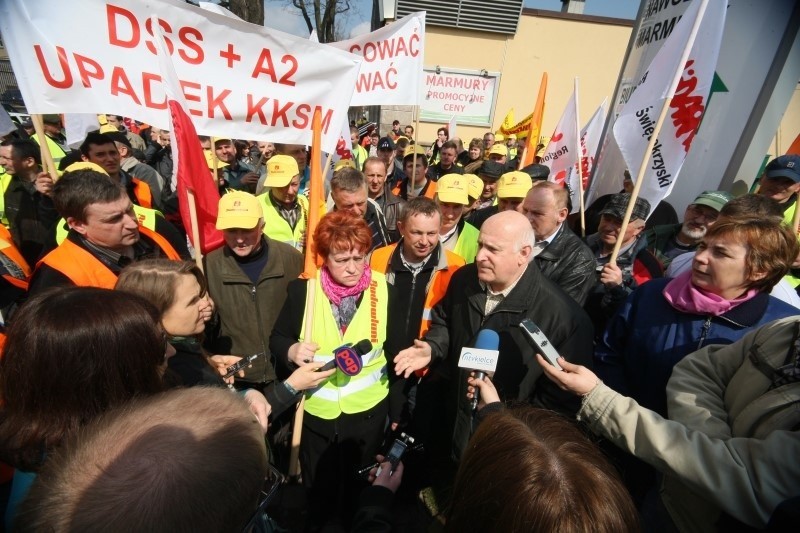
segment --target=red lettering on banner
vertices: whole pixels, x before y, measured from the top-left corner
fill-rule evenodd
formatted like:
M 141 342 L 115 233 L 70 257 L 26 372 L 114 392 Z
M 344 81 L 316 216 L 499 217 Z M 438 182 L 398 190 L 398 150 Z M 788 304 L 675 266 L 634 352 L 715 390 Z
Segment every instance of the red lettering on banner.
M 285 65 L 289 63 L 289 69 L 278 80 L 273 61 L 271 51 L 265 47 L 261 52 L 257 60 L 256 65 L 251 75 L 252 78 L 256 79 L 262 74 L 268 75 L 272 82 L 294 87 L 296 83 L 292 78 L 298 68 L 298 60 L 293 56 L 288 54 L 281 57 L 281 63 Z
M 101 81 L 104 77 L 104 73 L 102 68 L 99 63 L 90 58 L 77 54 L 73 54 L 81 81 L 84 87 L 89 88 L 91 87 L 90 77 Z M 91 69 L 90 71 L 87 67 L 87 64 Z
M 676 138 L 685 137 L 682 143 L 686 152 L 689 151 L 692 141 L 699 127 L 705 108 L 703 96 L 690 94 L 696 89 L 697 81 L 694 70 L 690 68 L 695 60 L 688 60 L 685 69 L 669 107 L 675 111 L 671 115 L 673 125 L 677 128 L 675 134 Z
M 287 111 L 295 105 L 294 102 L 289 102 L 283 106 L 280 106 L 280 103 L 274 99 L 272 100 L 273 108 L 272 121 L 272 125 L 275 126 L 278 120 L 282 120 L 283 127 L 289 127 L 289 123 L 288 119 L 286 115 Z
M 187 102 L 201 102 L 200 94 L 194 94 L 189 92 L 190 89 L 200 91 L 202 87 L 199 83 L 180 80 L 181 89 Z M 187 109 L 191 115 L 198 116 L 203 116 L 202 110 L 191 108 Z
M 201 64 L 204 59 L 204 54 L 202 48 L 197 41 L 202 42 L 203 38 L 199 30 L 189 27 L 182 27 L 178 33 L 179 40 L 185 45 L 186 49 L 193 51 L 194 55 L 190 55 L 183 49 L 179 50 L 179 56 L 186 62 L 190 64 L 197 65 Z M 196 39 L 194 40 L 190 39 L 190 37 Z
M 135 16 L 127 10 L 107 3 L 106 7 L 107 23 L 109 34 L 109 44 L 125 48 L 135 48 L 138 44 L 140 40 L 140 28 Z M 126 39 L 119 37 L 117 21 L 120 16 L 127 20 L 129 24 L 130 37 Z
M 145 72 L 142 75 L 144 101 L 146 106 L 153 109 L 167 109 L 167 104 L 166 95 L 162 102 L 155 102 L 152 97 L 152 83 L 155 82 L 159 83 L 163 80 L 159 75 Z
M 34 50 L 43 74 L 47 83 L 53 87 L 59 89 L 66 89 L 71 87 L 73 83 L 72 71 L 70 71 L 66 52 L 62 46 L 56 46 L 56 51 L 63 76 L 63 80 L 57 80 L 50 71 L 47 65 L 40 45 L 34 45 Z
M 134 91 L 126 74 L 122 67 L 116 66 L 112 69 L 110 82 L 111 86 L 111 95 L 118 96 L 121 94 L 126 94 L 138 105 L 142 105 L 138 97 Z
M 295 81 L 291 78 L 296 72 L 298 68 L 298 64 L 297 60 L 294 56 L 288 55 L 284 55 L 281 59 L 282 64 L 290 63 L 290 69 L 283 75 L 278 83 L 290 86 L 294 86 L 296 85 Z
M 174 47 L 168 35 L 172 33 L 172 29 L 168 22 L 162 19 L 158 19 L 158 23 L 160 27 L 169 55 L 172 56 L 174 51 Z M 152 25 L 152 20 L 148 18 L 145 22 L 145 29 L 150 36 L 154 36 L 154 31 Z M 145 44 L 147 49 L 154 55 L 157 55 L 157 50 L 154 43 L 148 40 Z
M 141 43 L 141 26 L 135 15 L 131 11 L 107 3 L 106 10 L 109 44 L 125 48 L 135 48 Z M 199 43 L 203 41 L 202 34 L 198 29 L 186 26 L 179 28 L 177 34 L 179 42 L 183 45 L 178 51 L 179 57 L 187 63 L 195 65 L 201 64 L 204 59 L 204 52 Z M 171 25 L 165 19 L 159 19 L 158 23 L 170 56 L 174 53 L 175 46 L 170 38 L 173 33 Z M 145 40 L 145 46 L 153 55 L 157 55 L 157 50 L 153 40 Z M 146 31 L 151 37 L 155 37 L 151 19 L 147 18 L 144 25 Z
M 219 108 L 223 115 L 228 120 L 232 120 L 232 117 L 223 100 L 232 93 L 227 89 L 223 90 L 220 94 L 214 97 L 214 88 L 211 86 L 207 86 L 208 114 L 208 118 L 215 118 L 215 108 Z
M 360 72 L 356 82 L 356 92 L 360 93 L 381 89 L 385 90 L 388 89 L 393 90 L 397 88 L 397 84 L 396 79 L 397 71 L 394 67 L 390 67 L 385 73 L 377 72 Z
M 297 107 L 296 114 L 300 120 L 296 119 L 292 122 L 292 126 L 298 129 L 304 129 L 308 127 L 310 119 L 311 106 L 307 104 L 301 104 Z
M 274 83 L 277 83 L 277 77 L 275 72 L 271 53 L 269 49 L 263 48 L 257 60 L 257 63 L 251 75 L 252 78 L 257 78 L 262 74 L 267 74 Z
M 397 57 L 416 57 L 420 54 L 418 46 L 420 39 L 418 35 L 414 34 L 409 38 L 409 42 L 407 45 L 405 37 L 402 36 L 381 41 L 373 42 L 367 42 L 362 46 L 358 44 L 353 44 L 349 51 L 356 54 L 361 53 L 365 61 L 369 63 L 379 60 L 391 59 Z

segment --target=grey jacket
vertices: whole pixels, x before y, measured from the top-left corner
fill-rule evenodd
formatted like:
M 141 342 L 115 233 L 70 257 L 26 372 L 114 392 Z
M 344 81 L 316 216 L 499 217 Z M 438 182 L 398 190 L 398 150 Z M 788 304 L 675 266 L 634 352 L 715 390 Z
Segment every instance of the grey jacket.
M 577 418 L 588 423 L 593 432 L 604 436 L 665 474 L 662 499 L 678 529 L 682 531 L 716 531 L 715 524 L 722 511 L 750 526 L 764 528 L 778 504 L 800 494 L 800 433 L 796 429 L 800 424 L 800 382 L 775 385 L 775 368 L 792 365 L 797 355 L 794 346 L 800 336 L 800 316 L 773 321 L 733 344 L 708 346 L 688 356 L 675 366 L 667 389 L 670 421 L 600 383 L 585 397 Z

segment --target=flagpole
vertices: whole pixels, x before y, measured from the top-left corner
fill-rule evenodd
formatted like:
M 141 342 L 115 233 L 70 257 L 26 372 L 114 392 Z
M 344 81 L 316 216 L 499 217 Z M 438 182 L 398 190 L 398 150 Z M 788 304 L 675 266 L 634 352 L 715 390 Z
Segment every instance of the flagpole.
M 679 63 L 660 113 L 658 119 L 652 132 L 639 169 L 629 203 L 621 225 L 618 237 L 611 255 L 609 263 L 616 263 L 625 233 L 627 229 L 634 206 L 639 194 L 652 151 L 656 143 L 677 87 L 682 75 L 701 23 L 703 19 L 709 0 L 700 0 L 701 4 L 698 10 L 698 14 L 693 23 L 692 29 L 684 47 Z
M 54 163 L 45 132 L 44 131 L 43 118 L 41 114 L 33 114 L 31 116 L 35 131 L 39 140 L 41 162 L 43 171 L 48 173 L 51 178 L 54 182 L 58 180 L 58 176 L 57 169 Z
M 417 140 L 419 132 L 420 112 L 419 105 L 415 106 L 415 116 L 414 143 L 412 165 L 412 174 L 409 182 L 407 186 L 407 193 L 408 199 L 410 199 L 415 187 L 416 177 L 417 147 L 418 149 Z
M 579 183 L 579 198 L 580 214 L 581 234 L 582 238 L 586 238 L 585 221 L 584 190 L 583 185 L 582 162 L 582 151 L 580 130 L 579 99 L 578 88 L 579 84 L 578 77 L 574 77 L 574 82 L 576 131 L 578 133 L 577 138 L 577 163 Z
M 317 270 L 313 249 L 313 236 L 319 219 L 322 197 L 322 171 L 320 167 L 321 147 L 321 112 L 318 108 L 314 114 L 312 123 L 311 176 L 309 189 L 309 212 L 305 238 L 305 256 L 303 278 L 308 279 L 307 288 L 304 323 L 304 342 L 312 342 L 312 337 Z M 303 394 L 297 406 L 294 419 L 290 454 L 289 473 L 290 479 L 297 479 L 300 474 L 299 456 L 304 415 L 305 394 Z
M 204 274 L 203 261 L 202 262 L 203 257 L 201 249 L 201 241 L 194 190 L 190 188 L 187 192 L 188 205 L 190 217 L 190 229 L 192 233 L 192 242 L 194 245 L 194 258 L 197 266 Z

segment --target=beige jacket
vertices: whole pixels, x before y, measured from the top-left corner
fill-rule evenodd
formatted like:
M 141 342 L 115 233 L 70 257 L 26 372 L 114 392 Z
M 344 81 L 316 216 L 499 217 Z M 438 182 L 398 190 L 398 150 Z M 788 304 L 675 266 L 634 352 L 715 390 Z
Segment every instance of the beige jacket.
M 721 511 L 751 526 L 765 527 L 778 503 L 800 494 L 800 432 L 791 430 L 800 426 L 800 383 L 791 383 L 769 391 L 773 379 L 765 374 L 787 363 L 800 332 L 800 316 L 776 321 L 750 333 L 734 344 L 723 346 L 709 346 L 686 357 L 675 367 L 667 389 L 670 420 L 665 419 L 600 383 L 585 397 L 577 418 L 588 423 L 593 430 L 666 474 L 661 498 L 680 531 L 712 531 Z M 761 371 L 753 361 L 763 361 Z

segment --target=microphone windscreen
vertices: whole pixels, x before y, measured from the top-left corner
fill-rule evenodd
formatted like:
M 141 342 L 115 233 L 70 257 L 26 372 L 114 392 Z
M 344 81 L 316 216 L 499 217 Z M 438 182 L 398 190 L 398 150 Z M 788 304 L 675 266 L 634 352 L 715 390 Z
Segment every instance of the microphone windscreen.
M 478 333 L 474 346 L 474 348 L 489 350 L 498 350 L 499 346 L 499 337 L 496 331 L 488 329 L 481 329 Z
M 365 339 L 358 342 L 353 348 L 359 355 L 365 355 L 372 351 L 373 347 L 372 343 L 367 339 Z

